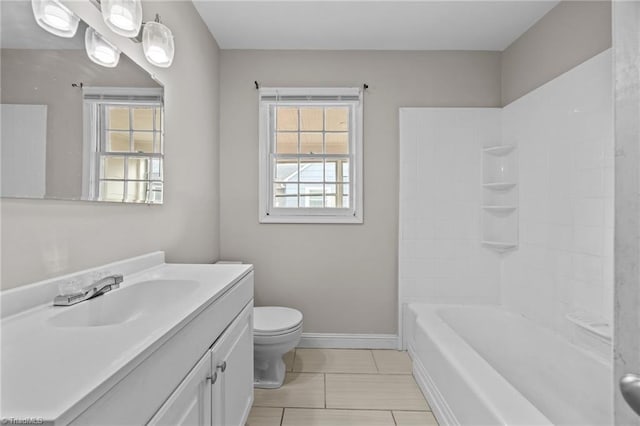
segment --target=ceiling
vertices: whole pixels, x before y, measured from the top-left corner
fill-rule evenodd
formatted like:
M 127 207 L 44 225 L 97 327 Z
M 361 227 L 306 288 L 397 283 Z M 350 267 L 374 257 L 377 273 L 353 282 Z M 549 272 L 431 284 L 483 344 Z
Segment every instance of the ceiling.
M 299 0 L 295 1 L 193 0 L 195 6 L 222 49 L 316 49 L 339 50 L 483 50 L 502 51 L 559 2 L 550 0 L 470 1 L 415 1 L 379 1 Z

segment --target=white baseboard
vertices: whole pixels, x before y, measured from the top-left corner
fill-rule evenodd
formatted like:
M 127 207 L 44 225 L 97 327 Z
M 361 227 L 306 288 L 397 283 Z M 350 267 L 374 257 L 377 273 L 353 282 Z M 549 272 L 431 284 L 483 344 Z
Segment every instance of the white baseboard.
M 413 347 L 410 343 L 408 349 L 409 354 L 412 359 L 413 369 L 413 375 L 418 385 L 428 402 L 435 417 L 439 425 L 445 426 L 459 426 L 460 424 L 453 413 L 451 409 L 433 381 L 419 358 L 415 356 L 415 352 Z
M 353 334 L 331 333 L 303 333 L 298 347 L 303 348 L 327 348 L 350 349 L 398 349 L 398 336 L 391 334 Z

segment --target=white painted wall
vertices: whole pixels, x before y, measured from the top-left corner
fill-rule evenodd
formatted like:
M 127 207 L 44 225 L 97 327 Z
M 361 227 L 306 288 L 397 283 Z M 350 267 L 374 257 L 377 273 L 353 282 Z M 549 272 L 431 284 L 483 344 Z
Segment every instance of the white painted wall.
M 400 298 L 402 302 L 489 304 L 498 304 L 500 300 L 500 256 L 480 245 L 481 199 L 481 153 L 484 146 L 498 145 L 501 137 L 501 108 L 400 108 L 400 175 L 399 268 Z
M 611 323 L 613 306 L 613 127 L 611 53 L 610 48 L 502 109 L 441 109 L 427 108 L 401 109 L 400 168 L 400 237 L 399 266 L 400 298 L 402 302 L 419 301 L 429 303 L 498 303 L 572 339 L 574 331 L 565 314 L 580 310 Z M 482 145 L 499 144 L 516 144 L 519 158 L 519 248 L 500 257 L 480 247 L 480 162 Z
M 615 421 L 616 425 L 640 426 L 640 417 L 634 413 L 624 399 L 617 385 L 620 378 L 627 373 L 640 374 L 640 156 L 640 2 L 629 2 L 615 1 L 614 6 L 614 50 L 615 88 L 615 147 L 616 151 L 615 168 L 615 271 L 614 386 L 616 390 L 614 395 Z
M 504 305 L 546 326 L 570 336 L 570 326 L 564 315 L 578 309 L 594 314 L 611 323 L 613 304 L 613 169 L 614 164 L 611 53 L 609 49 L 503 108 L 503 142 L 518 144 L 520 197 L 520 246 L 518 250 L 504 257 L 502 295 Z

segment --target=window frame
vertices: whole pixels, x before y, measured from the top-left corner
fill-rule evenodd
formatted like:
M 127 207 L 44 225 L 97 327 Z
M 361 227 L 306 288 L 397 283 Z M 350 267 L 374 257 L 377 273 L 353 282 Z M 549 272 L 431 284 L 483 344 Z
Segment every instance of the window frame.
M 270 88 L 259 88 L 259 223 L 344 223 L 359 224 L 363 223 L 363 103 L 362 90 L 358 88 L 294 88 L 268 87 Z M 271 164 L 275 154 L 275 147 L 272 108 L 283 106 L 294 106 L 298 107 L 313 106 L 317 107 L 350 106 L 349 154 L 286 154 L 287 157 L 302 159 L 306 157 L 321 158 L 349 158 L 349 190 L 350 204 L 348 208 L 318 207 L 313 208 L 295 207 L 274 207 L 273 200 L 274 168 Z M 343 184 L 339 182 L 331 182 L 337 186 Z M 349 97 L 343 101 L 341 97 Z
M 164 204 L 164 104 L 162 88 L 99 87 L 84 87 L 83 89 L 83 119 L 84 127 L 83 158 L 83 199 L 105 202 L 143 204 Z M 154 134 L 154 145 L 159 144 L 159 152 L 148 153 L 124 152 L 111 152 L 105 150 L 106 124 L 106 106 L 121 105 L 130 108 L 130 125 L 131 127 L 131 108 L 148 106 L 160 109 L 160 126 L 152 130 L 140 131 Z M 128 179 L 127 168 L 129 158 L 147 158 L 151 165 L 152 159 L 158 159 L 160 163 L 160 179 Z M 124 162 L 124 170 L 125 174 L 123 179 L 113 179 L 101 178 L 101 157 L 122 157 Z M 100 198 L 100 185 L 101 181 L 122 181 L 124 186 L 123 200 L 109 200 Z M 126 199 L 128 182 L 144 182 L 148 184 L 147 195 L 144 201 L 131 201 Z M 136 130 L 131 128 L 122 129 L 130 133 Z M 160 140 L 155 140 L 156 133 Z

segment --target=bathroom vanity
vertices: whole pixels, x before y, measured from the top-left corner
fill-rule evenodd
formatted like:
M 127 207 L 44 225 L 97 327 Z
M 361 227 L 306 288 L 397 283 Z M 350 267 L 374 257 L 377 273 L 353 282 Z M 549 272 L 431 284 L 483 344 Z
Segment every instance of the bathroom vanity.
M 253 268 L 249 264 L 198 265 L 165 264 L 163 253 L 154 253 L 133 259 L 3 292 L 0 297 L 2 304 L 2 421 L 18 422 L 25 419 L 46 424 L 155 424 L 244 425 L 253 400 Z M 72 306 L 62 307 L 51 305 L 61 283 L 77 280 L 86 280 L 106 271 L 125 275 L 119 288 Z

